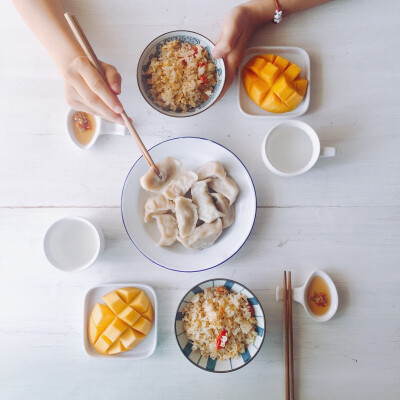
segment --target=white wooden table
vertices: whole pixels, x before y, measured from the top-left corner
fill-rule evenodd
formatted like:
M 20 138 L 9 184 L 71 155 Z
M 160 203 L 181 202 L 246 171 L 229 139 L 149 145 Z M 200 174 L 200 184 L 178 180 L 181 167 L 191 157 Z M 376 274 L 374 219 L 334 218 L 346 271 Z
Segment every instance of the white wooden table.
M 273 121 L 249 120 L 237 111 L 236 83 L 220 103 L 206 112 L 190 119 L 172 119 L 154 112 L 141 97 L 136 84 L 136 63 L 145 45 L 160 33 L 179 28 L 195 30 L 216 41 L 223 17 L 237 1 L 121 1 L 94 0 L 70 3 L 69 10 L 77 14 L 100 58 L 117 65 L 123 76 L 123 101 L 148 147 L 171 137 L 191 135 L 215 139 L 235 152 L 244 161 L 256 183 L 259 206 L 256 223 L 249 241 L 233 259 L 213 270 L 194 274 L 175 273 L 158 267 L 144 258 L 129 241 L 120 219 L 119 200 L 124 177 L 139 154 L 131 137 L 103 137 L 89 153 L 76 150 L 65 133 L 66 106 L 64 100 L 62 79 L 45 51 L 23 23 L 9 2 L 0 2 L 0 124 L 0 399 L 95 399 L 100 398 L 173 399 L 283 399 L 282 321 L 281 304 L 275 303 L 275 286 L 281 282 L 283 268 L 291 268 L 296 286 L 314 269 L 324 269 L 336 281 L 341 305 L 335 318 L 324 325 L 311 321 L 299 304 L 294 306 L 296 388 L 297 399 L 400 399 L 400 208 L 399 119 L 400 99 L 400 31 L 398 2 L 366 0 L 337 1 L 286 19 L 280 26 L 267 26 L 256 33 L 249 45 L 288 45 L 306 48 L 311 58 L 312 89 L 310 110 L 302 119 L 314 126 L 323 143 L 336 146 L 337 158 L 320 160 L 314 169 L 302 176 L 287 180 L 273 175 L 262 164 L 259 145 Z M 230 374 L 212 374 L 197 369 L 182 356 L 173 336 L 174 313 L 179 300 L 192 285 L 214 276 L 236 279 L 256 292 L 267 315 L 267 337 L 259 355 L 245 368 Z M 139 281 L 154 286 L 160 299 L 158 348 L 152 357 L 142 361 L 89 358 L 82 349 L 82 310 L 84 293 L 95 284 L 114 282 Z M 65 215 L 81 215 L 99 223 L 106 235 L 106 247 L 103 257 L 91 268 L 79 274 L 65 274 L 52 268 L 44 257 L 42 246 L 43 235 L 50 223 Z

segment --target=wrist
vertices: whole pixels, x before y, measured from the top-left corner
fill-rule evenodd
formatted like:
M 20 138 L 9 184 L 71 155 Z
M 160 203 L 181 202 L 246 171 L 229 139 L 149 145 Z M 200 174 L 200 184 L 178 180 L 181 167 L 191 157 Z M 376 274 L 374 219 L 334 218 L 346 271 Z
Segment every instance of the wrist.
M 252 0 L 243 4 L 242 6 L 248 13 L 255 30 L 262 26 L 273 21 L 275 10 L 275 4 L 274 0 Z

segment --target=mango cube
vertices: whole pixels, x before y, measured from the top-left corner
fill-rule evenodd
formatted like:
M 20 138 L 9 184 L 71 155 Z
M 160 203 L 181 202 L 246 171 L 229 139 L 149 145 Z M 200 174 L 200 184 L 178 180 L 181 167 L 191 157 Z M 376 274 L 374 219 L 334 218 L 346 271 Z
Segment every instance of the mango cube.
M 290 62 L 290 61 L 286 59 L 279 56 L 277 56 L 274 62 L 274 65 L 278 67 L 281 72 L 282 72 L 289 66 Z
M 146 311 L 150 302 L 145 292 L 141 291 L 134 299 L 133 301 L 129 303 L 130 308 L 131 307 L 139 313 L 141 314 Z
M 305 94 L 307 90 L 308 82 L 306 79 L 300 78 L 296 78 L 298 79 L 294 80 L 293 84 L 295 88 L 300 95 L 304 97 Z
M 269 89 L 269 86 L 261 79 L 256 79 L 258 80 L 254 81 L 251 89 L 250 95 L 253 100 L 257 103 L 261 103 Z
M 280 72 L 279 68 L 273 64 L 269 62 L 268 62 L 265 67 L 261 70 L 260 75 L 260 76 L 263 80 L 269 84 L 270 88 L 277 78 L 279 76 Z
M 142 316 L 151 322 L 153 321 L 153 309 L 151 303 L 149 303 L 149 305 L 147 309 L 142 315 Z
M 146 336 L 145 334 L 139 332 L 132 329 L 133 328 L 128 328 L 121 336 L 121 342 L 123 346 L 127 349 L 132 349 L 138 345 Z
M 267 61 L 267 62 L 272 63 L 275 61 L 276 57 L 275 55 L 271 54 L 266 54 L 262 55 L 258 56 L 258 57 L 262 58 Z
M 152 323 L 145 318 L 144 317 L 140 317 L 138 321 L 132 326 L 133 329 L 146 335 L 148 334 L 151 328 L 152 324 Z
M 292 81 L 298 77 L 301 71 L 301 69 L 295 64 L 290 64 L 283 73 L 289 82 Z
M 122 312 L 118 314 L 119 318 L 130 326 L 131 326 L 142 316 L 137 311 L 132 308 L 128 306 L 122 311 Z
M 267 61 L 262 58 L 257 57 L 253 57 L 246 65 L 246 69 L 247 68 L 258 76 L 260 76 L 260 71 L 264 68 L 267 63 Z
M 251 90 L 252 85 L 254 81 L 258 79 L 258 77 L 255 73 L 250 70 L 243 70 L 242 77 L 244 86 L 247 94 L 250 96 Z
M 114 313 L 118 315 L 121 311 L 122 312 L 127 305 L 118 295 L 115 291 L 113 291 L 103 296 L 103 300 L 106 304 Z
M 128 287 L 124 288 L 118 289 L 115 291 L 118 295 L 126 304 L 130 304 L 133 300 L 141 291 L 141 289 L 131 287 Z

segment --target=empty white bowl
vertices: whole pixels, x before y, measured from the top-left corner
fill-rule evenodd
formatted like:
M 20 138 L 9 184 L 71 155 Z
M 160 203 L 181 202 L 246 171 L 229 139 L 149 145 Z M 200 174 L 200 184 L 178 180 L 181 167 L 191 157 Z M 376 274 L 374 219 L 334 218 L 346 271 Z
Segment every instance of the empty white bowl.
M 93 264 L 102 252 L 104 248 L 104 236 L 101 230 L 88 220 L 81 217 L 76 217 L 72 216 L 63 218 L 53 223 L 47 231 L 44 240 L 44 252 L 49 262 L 57 269 L 67 272 L 75 272 L 84 270 Z

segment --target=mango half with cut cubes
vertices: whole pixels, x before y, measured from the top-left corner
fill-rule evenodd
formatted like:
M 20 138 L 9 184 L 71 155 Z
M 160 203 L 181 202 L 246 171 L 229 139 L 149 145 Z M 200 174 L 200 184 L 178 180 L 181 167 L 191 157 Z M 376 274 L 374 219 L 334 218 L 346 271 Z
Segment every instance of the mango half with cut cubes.
M 93 309 L 89 320 L 88 333 L 89 340 L 93 348 L 99 353 L 105 355 L 116 354 L 130 350 L 137 346 L 147 335 L 150 331 L 153 320 L 153 309 L 150 301 L 146 294 L 143 290 L 132 287 L 125 287 L 113 291 L 103 296 L 103 300 L 105 304 L 97 303 Z
M 249 60 L 242 72 L 242 81 L 247 94 L 258 106 L 267 111 L 275 113 L 282 113 L 292 111 L 300 104 L 304 97 L 307 90 L 308 81 L 300 76 L 301 69 L 295 64 L 284 58 L 270 54 L 256 56 Z

